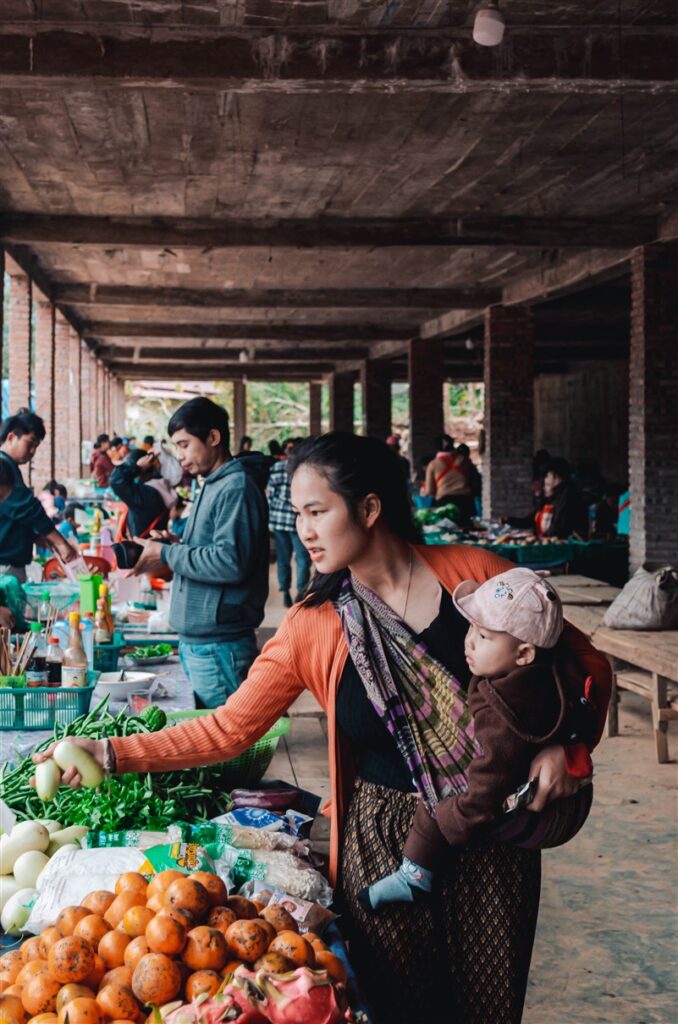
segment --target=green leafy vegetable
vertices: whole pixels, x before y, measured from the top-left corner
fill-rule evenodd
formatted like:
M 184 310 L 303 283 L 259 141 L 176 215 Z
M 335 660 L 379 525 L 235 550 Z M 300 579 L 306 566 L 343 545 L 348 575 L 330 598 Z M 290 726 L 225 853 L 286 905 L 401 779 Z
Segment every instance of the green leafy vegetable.
M 127 655 L 134 660 L 144 660 L 150 658 L 162 657 L 169 656 L 173 651 L 172 645 L 167 643 L 159 643 L 154 645 L 136 647 Z

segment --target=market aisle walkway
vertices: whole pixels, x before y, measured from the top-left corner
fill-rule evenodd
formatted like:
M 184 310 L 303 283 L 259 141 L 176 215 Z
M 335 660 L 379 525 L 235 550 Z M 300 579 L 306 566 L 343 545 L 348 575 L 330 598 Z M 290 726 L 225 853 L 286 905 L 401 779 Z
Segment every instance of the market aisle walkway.
M 676 923 L 677 781 L 678 729 L 669 729 L 671 764 L 656 764 L 647 702 L 625 691 L 620 710 L 620 735 L 601 742 L 596 755 L 596 795 L 592 814 L 582 833 L 569 846 L 544 854 L 542 903 L 524 1024 L 669 1024 L 676 1020 Z M 288 738 L 280 746 L 268 775 L 287 779 L 324 796 L 329 792 L 324 721 L 315 700 L 305 695 L 292 710 L 292 725 Z M 271 591 L 264 627 L 273 631 L 285 612 L 272 574 Z

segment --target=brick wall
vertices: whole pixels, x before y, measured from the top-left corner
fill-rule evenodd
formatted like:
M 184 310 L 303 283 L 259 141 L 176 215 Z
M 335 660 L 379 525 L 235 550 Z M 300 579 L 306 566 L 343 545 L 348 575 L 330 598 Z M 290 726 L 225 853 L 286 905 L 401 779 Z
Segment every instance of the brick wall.
M 330 429 L 353 433 L 354 429 L 354 386 L 353 375 L 346 373 L 333 373 L 329 379 L 330 415 Z
M 81 378 L 80 355 L 80 339 L 76 330 L 71 325 L 69 332 L 69 428 L 68 455 L 69 476 L 78 478 L 81 474 L 80 458 L 81 440 Z
M 443 388 L 444 380 L 444 351 L 442 342 L 436 340 L 416 339 L 409 342 L 408 365 L 410 415 L 410 456 L 412 469 L 415 473 L 423 456 L 433 454 L 436 446 L 435 437 L 444 432 Z
M 630 567 L 633 572 L 645 561 L 678 562 L 678 298 L 678 243 L 642 247 L 634 251 L 631 262 L 632 292 L 629 398 L 629 477 L 632 497 L 631 514 Z
M 36 296 L 34 291 L 35 303 L 34 319 L 35 323 L 34 339 L 35 357 L 34 363 L 35 391 L 35 410 L 45 421 L 46 435 L 37 452 L 33 462 L 33 480 L 38 489 L 54 477 L 55 472 L 54 421 L 54 354 L 55 350 L 54 325 L 55 310 L 51 303 Z
M 391 432 L 391 385 L 390 376 L 386 367 L 383 362 L 371 360 L 364 360 L 361 367 L 361 379 L 363 410 L 363 433 L 367 436 L 378 438 L 384 441 Z
M 23 274 L 13 274 L 10 278 L 9 322 L 8 329 L 9 361 L 9 413 L 15 413 L 20 407 L 29 407 L 30 379 L 30 310 L 31 304 L 29 278 Z
M 55 318 L 55 355 L 54 378 L 55 384 L 54 417 L 55 477 L 61 482 L 70 475 L 70 408 L 71 400 L 70 377 L 70 326 L 58 309 Z
M 531 311 L 524 307 L 491 306 L 485 313 L 484 372 L 486 450 L 483 464 L 483 516 L 495 519 L 506 514 L 523 515 L 531 511 L 531 469 L 534 450 L 533 430 L 534 408 L 533 388 L 534 366 L 534 341 Z

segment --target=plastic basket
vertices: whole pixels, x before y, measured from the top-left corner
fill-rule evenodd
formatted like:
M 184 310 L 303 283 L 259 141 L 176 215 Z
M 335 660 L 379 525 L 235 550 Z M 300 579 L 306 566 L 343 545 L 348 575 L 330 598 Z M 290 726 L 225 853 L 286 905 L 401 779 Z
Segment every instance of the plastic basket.
M 116 632 L 111 643 L 94 645 L 93 666 L 95 671 L 104 673 L 117 671 L 121 649 L 128 645 L 122 633 Z
M 42 687 L 19 689 L 0 687 L 0 731 L 13 730 L 31 731 L 44 730 L 52 730 L 56 724 L 66 725 L 88 712 L 99 672 L 87 671 L 87 686 L 78 688 Z
M 280 738 L 289 731 L 290 723 L 288 718 L 282 717 L 258 740 L 249 749 L 232 759 L 221 764 L 222 773 L 221 784 L 226 789 L 252 787 L 259 783 L 265 774 L 272 760 Z M 212 709 L 171 712 L 167 715 L 169 723 L 173 725 L 187 720 L 212 714 Z

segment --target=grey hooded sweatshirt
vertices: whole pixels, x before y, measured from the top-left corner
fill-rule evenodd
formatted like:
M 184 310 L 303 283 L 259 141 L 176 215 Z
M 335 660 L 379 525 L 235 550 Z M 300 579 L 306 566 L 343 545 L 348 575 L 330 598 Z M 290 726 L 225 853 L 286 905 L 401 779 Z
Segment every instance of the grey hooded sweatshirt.
M 268 513 L 264 491 L 269 465 L 263 455 L 253 454 L 241 459 L 232 459 L 206 478 L 188 521 L 182 542 L 163 546 L 161 559 L 174 573 L 169 620 L 183 642 L 205 643 L 235 640 L 248 634 L 261 623 L 268 594 L 269 552 Z

